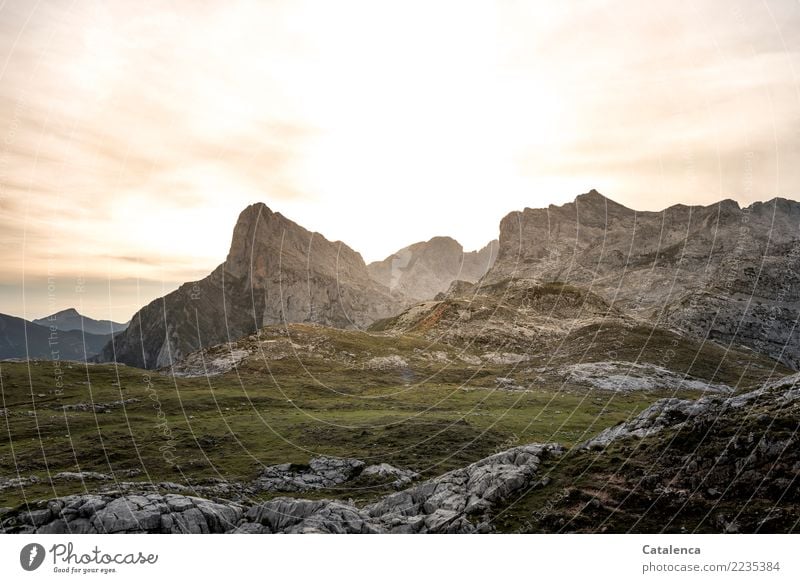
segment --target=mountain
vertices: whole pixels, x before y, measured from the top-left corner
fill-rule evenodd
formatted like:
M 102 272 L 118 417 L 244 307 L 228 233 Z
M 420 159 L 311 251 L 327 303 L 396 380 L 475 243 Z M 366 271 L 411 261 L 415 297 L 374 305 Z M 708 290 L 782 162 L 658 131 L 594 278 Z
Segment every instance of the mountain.
M 627 391 L 651 388 L 695 389 L 714 392 L 729 392 L 753 373 L 753 380 L 773 371 L 790 372 L 768 357 L 746 349 L 721 347 L 717 343 L 700 340 L 683 331 L 656 326 L 651 322 L 633 317 L 614 306 L 598 294 L 581 287 L 561 282 L 538 282 L 527 278 L 490 283 L 467 284 L 456 281 L 447 293 L 434 300 L 418 303 L 390 318 L 375 322 L 368 331 L 388 335 L 400 340 L 409 337 L 423 338 L 433 345 L 445 345 L 458 352 L 461 358 L 481 366 L 504 365 L 503 378 L 498 380 L 504 387 L 566 383 L 598 389 Z
M 464 252 L 462 245 L 450 237 L 435 237 L 426 242 L 419 242 L 404 248 L 381 261 L 370 263 L 367 267 L 370 275 L 374 280 L 415 300 L 427 300 L 446 290 L 455 279 L 474 282 L 481 278 L 493 264 L 497 255 L 498 242 L 494 240 L 478 251 Z
M 44 326 L 10 315 L 0 314 L 0 358 L 5 359 L 15 358 L 22 359 L 32 358 L 56 360 L 84 360 L 99 354 L 112 336 L 109 334 L 101 335 L 82 332 L 78 330 L 70 330 L 66 331 Z
M 678 328 L 700 339 L 709 338 L 721 343 L 747 346 L 797 369 L 800 364 L 800 335 L 792 334 L 800 304 L 800 277 L 796 269 L 800 252 L 800 203 L 780 198 L 742 208 L 732 199 L 706 206 L 675 205 L 659 212 L 638 212 L 615 202 L 592 190 L 566 205 L 512 212 L 501 221 L 498 258 L 484 278 L 485 284 L 521 278 L 542 282 L 558 281 L 577 285 L 602 297 L 615 308 L 664 328 Z
M 80 314 L 73 308 L 69 309 L 63 310 L 42 318 L 33 320 L 34 323 L 48 328 L 52 326 L 59 330 L 64 331 L 81 330 L 88 333 L 102 335 L 114 334 L 127 329 L 127 324 L 119 323 L 107 320 L 96 320 Z
M 317 323 L 340 328 L 361 328 L 402 308 L 407 301 L 371 279 L 361 255 L 343 243 L 329 241 L 320 234 L 310 232 L 261 203 L 248 206 L 241 214 L 234 229 L 231 246 L 226 260 L 204 279 L 184 284 L 177 290 L 150 303 L 134 315 L 127 329 L 116 336 L 104 350 L 101 358 L 145 368 L 167 367 L 198 348 L 236 340 L 266 325 L 291 322 Z

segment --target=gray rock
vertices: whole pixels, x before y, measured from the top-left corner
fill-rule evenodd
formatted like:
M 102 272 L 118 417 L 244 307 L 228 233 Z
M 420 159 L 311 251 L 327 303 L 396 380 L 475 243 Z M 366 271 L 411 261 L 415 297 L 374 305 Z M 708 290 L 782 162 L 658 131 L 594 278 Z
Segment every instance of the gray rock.
M 31 475 L 33 476 L 26 477 L 8 478 L 9 479 L 0 478 L 0 492 L 11 489 L 23 488 L 40 482 L 39 477 Z
M 372 477 L 385 482 L 391 481 L 391 484 L 396 488 L 404 487 L 413 481 L 419 478 L 419 474 L 410 470 L 406 470 L 395 467 L 385 463 L 370 465 L 363 469 L 360 475 Z
M 361 473 L 365 466 L 363 461 L 355 459 L 322 456 L 311 459 L 307 466 L 290 464 L 282 464 L 268 467 L 262 472 L 261 476 L 254 481 L 253 486 L 256 490 L 265 491 L 299 492 L 333 487 L 352 479 Z
M 380 533 L 442 532 L 447 533 L 484 532 L 489 528 L 487 517 L 499 502 L 535 484 L 540 463 L 546 456 L 562 454 L 561 446 L 533 444 L 513 448 L 385 497 L 375 503 L 362 508 L 339 500 L 308 500 L 283 497 L 246 507 L 230 502 L 221 502 L 175 493 L 134 493 L 121 490 L 113 493 L 76 495 L 48 501 L 45 508 L 7 512 L 0 523 L 0 532 L 84 533 Z M 333 482 L 364 470 L 363 461 L 335 458 L 314 458 L 305 469 L 286 464 L 272 468 L 288 479 L 313 484 Z M 397 479 L 408 478 L 408 473 L 385 464 L 371 466 L 370 474 Z
M 514 448 L 494 455 L 397 493 L 389 495 L 364 509 L 372 517 L 380 522 L 383 530 L 389 531 L 405 523 L 420 525 L 419 517 L 424 517 L 424 529 L 428 532 L 475 532 L 475 527 L 470 520 L 470 515 L 477 513 L 484 514 L 492 509 L 496 503 L 533 484 L 541 461 L 546 456 L 562 454 L 563 448 L 555 444 L 534 444 Z
M 643 438 L 655 434 L 667 427 L 672 427 L 706 411 L 711 404 L 721 400 L 705 397 L 696 401 L 673 398 L 661 399 L 643 411 L 631 420 L 606 429 L 596 436 L 581 444 L 580 448 L 588 449 L 595 448 L 603 448 L 616 440 L 628 437 Z
M 113 477 L 106 474 L 88 471 L 72 472 L 64 471 L 66 472 L 60 472 L 54 475 L 53 479 L 57 481 L 83 481 L 88 480 L 107 481 L 113 479 Z

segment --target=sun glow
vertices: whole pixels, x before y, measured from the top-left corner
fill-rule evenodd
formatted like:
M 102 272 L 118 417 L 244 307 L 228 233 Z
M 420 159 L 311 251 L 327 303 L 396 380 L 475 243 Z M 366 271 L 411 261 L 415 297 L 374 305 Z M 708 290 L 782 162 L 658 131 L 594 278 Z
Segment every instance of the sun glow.
M 565 202 L 593 187 L 633 208 L 655 210 L 676 202 L 702 204 L 730 196 L 744 203 L 792 193 L 800 177 L 800 150 L 795 129 L 800 112 L 795 71 L 800 69 L 800 35 L 775 34 L 776 21 L 787 29 L 798 24 L 800 14 L 778 7 L 774 20 L 754 6 L 721 13 L 714 3 L 659 7 L 623 0 L 566 6 L 525 2 L 396 1 L 287 1 L 202 5 L 178 1 L 152 14 L 124 1 L 68 6 L 58 2 L 8 2 L 0 6 L 0 58 L 7 63 L 0 86 L 0 234 L 6 252 L 0 260 L 5 285 L 16 295 L 22 275 L 43 277 L 54 260 L 66 273 L 77 266 L 95 278 L 178 282 L 203 275 L 224 259 L 235 219 L 245 205 L 259 200 L 304 226 L 359 250 L 367 261 L 380 259 L 413 242 L 447 234 L 474 250 L 497 236 L 498 221 L 511 210 Z

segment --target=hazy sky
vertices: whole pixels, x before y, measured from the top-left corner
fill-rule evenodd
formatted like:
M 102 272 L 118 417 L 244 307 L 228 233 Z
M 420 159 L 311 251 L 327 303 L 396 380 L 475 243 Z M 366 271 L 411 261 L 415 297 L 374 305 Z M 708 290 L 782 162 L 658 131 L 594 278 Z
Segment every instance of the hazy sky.
M 260 200 L 306 227 L 349 244 L 370 261 L 433 235 L 451 235 L 473 250 L 496 236 L 498 221 L 511 210 L 564 202 L 593 187 L 632 208 L 656 210 L 674 203 L 710 203 L 727 196 L 744 203 L 776 196 L 800 197 L 800 2 L 690 1 L 684 2 L 382 1 L 149 2 L 0 0 L 0 311 L 32 318 L 73 305 L 90 315 L 125 320 L 141 305 L 184 281 L 202 277 L 225 258 L 236 216 L 246 204 Z

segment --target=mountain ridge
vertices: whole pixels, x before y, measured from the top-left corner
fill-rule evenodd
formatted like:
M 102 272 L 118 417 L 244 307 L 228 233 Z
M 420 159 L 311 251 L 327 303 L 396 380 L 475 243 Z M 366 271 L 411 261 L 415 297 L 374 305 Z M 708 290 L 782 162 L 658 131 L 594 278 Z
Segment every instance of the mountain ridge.
M 697 339 L 750 347 L 796 369 L 800 364 L 800 341 L 792 336 L 793 310 L 800 309 L 800 277 L 790 264 L 800 258 L 800 241 L 796 235 L 800 219 L 800 204 L 780 197 L 742 207 L 729 198 L 706 206 L 673 205 L 661 211 L 636 211 L 591 190 L 562 205 L 511 212 L 500 221 L 500 238 L 477 252 L 464 253 L 461 245 L 450 237 L 437 237 L 408 246 L 384 260 L 367 265 L 358 251 L 309 231 L 260 202 L 247 206 L 238 217 L 226 260 L 201 281 L 190 282 L 143 308 L 132 320 L 128 331 L 118 334 L 101 357 L 147 368 L 162 368 L 203 347 L 237 340 L 267 325 L 292 322 L 361 329 L 397 315 L 417 301 L 439 299 L 452 285 L 471 286 L 459 283 L 468 257 L 477 287 L 524 279 L 530 287 L 555 282 L 580 288 L 603 299 L 615 310 L 664 329 L 677 329 Z
M 121 323 L 108 320 L 97 320 L 81 314 L 74 308 L 67 308 L 44 317 L 32 320 L 33 323 L 47 327 L 54 327 L 60 330 L 65 331 L 80 330 L 88 333 L 104 335 L 113 334 L 123 331 L 127 327 L 127 323 Z
M 588 288 L 619 308 L 663 326 L 680 328 L 699 338 L 708 338 L 755 348 L 796 369 L 800 364 L 800 340 L 792 335 L 795 310 L 800 309 L 800 278 L 797 274 L 797 260 L 800 255 L 800 203 L 779 197 L 741 207 L 730 198 L 705 206 L 674 205 L 661 211 L 634 211 L 592 190 L 561 206 L 515 211 L 501 219 L 498 258 L 482 280 L 485 284 L 511 279 L 529 279 L 542 282 L 560 281 Z M 764 320 L 771 322 L 769 331 L 760 330 Z
M 0 359 L 29 359 L 42 358 L 50 360 L 69 360 L 84 361 L 100 353 L 111 337 L 111 334 L 94 334 L 77 330 L 60 330 L 54 327 L 41 325 L 15 316 L 0 314 Z

